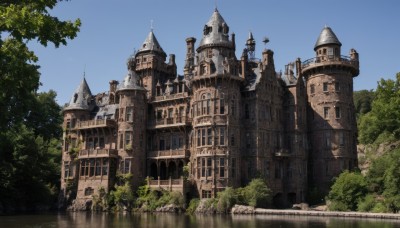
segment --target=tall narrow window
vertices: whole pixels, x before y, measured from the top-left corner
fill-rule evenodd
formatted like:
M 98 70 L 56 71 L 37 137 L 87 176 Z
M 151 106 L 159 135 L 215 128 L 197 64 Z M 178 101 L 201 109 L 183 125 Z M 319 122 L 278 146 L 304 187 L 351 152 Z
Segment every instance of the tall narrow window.
M 340 107 L 335 107 L 335 113 L 336 119 L 342 118 L 341 117 L 341 111 Z
M 225 112 L 225 107 L 224 100 L 222 97 L 220 100 L 220 114 L 224 114 Z
M 204 146 L 206 141 L 206 129 L 202 129 L 201 131 L 202 135 L 202 146 Z
M 95 162 L 96 169 L 95 176 L 101 176 L 101 159 L 96 159 Z
M 109 169 L 109 163 L 107 158 L 103 158 L 102 161 L 102 174 L 103 176 L 106 175 L 104 176 L 108 175 L 108 169 L 109 171 L 108 167 Z
M 218 144 L 223 145 L 225 145 L 225 128 L 222 127 L 218 130 L 220 130 L 219 134 L 220 133 L 219 137 L 220 135 L 220 143 Z
M 224 158 L 220 158 L 219 161 L 219 176 L 222 178 L 226 177 L 225 176 L 225 160 Z
M 201 172 L 201 177 L 205 177 L 206 175 L 205 176 L 206 172 L 205 174 L 206 168 L 206 158 L 202 158 L 201 163 L 202 164 L 201 167 L 202 171 Z
M 131 146 L 131 132 L 125 132 L 125 146 L 127 147 Z M 125 149 L 130 149 L 128 148 L 127 148 Z
M 132 122 L 133 120 L 133 107 L 127 107 L 126 110 L 126 121 L 128 122 Z
M 325 132 L 324 137 L 325 142 L 325 146 L 327 149 L 331 148 L 331 137 L 330 132 Z
M 209 128 L 207 130 L 207 145 L 212 145 L 212 130 L 213 129 Z
M 231 134 L 230 140 L 230 144 L 231 146 L 235 146 L 235 138 L 234 134 Z
M 341 90 L 340 85 L 340 83 L 339 82 L 335 82 L 335 91 L 337 92 Z
M 70 169 L 70 165 L 69 162 L 64 162 L 64 178 L 69 178 L 71 175 Z
M 207 176 L 211 176 L 212 175 L 211 170 L 212 172 L 212 162 L 211 158 L 207 158 Z
M 323 90 L 324 92 L 328 92 L 328 84 L 329 83 L 325 82 L 323 84 Z
M 344 132 L 339 132 L 339 146 L 343 147 L 345 145 L 345 141 Z
M 197 146 L 201 146 L 201 131 L 199 128 L 197 131 Z
M 312 84 L 310 86 L 310 93 L 313 94 L 315 93 L 315 86 L 316 85 Z
M 324 117 L 325 119 L 329 118 L 329 107 L 324 107 Z
M 249 105 L 247 104 L 245 104 L 245 119 L 249 119 L 250 113 L 249 109 Z

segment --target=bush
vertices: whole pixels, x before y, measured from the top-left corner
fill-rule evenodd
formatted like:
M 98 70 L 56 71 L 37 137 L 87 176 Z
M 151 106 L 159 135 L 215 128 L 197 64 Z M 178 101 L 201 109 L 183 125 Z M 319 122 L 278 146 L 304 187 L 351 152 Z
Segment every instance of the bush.
M 239 201 L 247 205 L 255 207 L 267 207 L 268 203 L 269 205 L 271 201 L 271 191 L 268 187 L 263 179 L 259 178 L 255 179 L 253 179 L 246 187 L 238 189 Z
M 238 198 L 237 193 L 234 188 L 228 187 L 223 191 L 218 193 L 217 211 L 219 212 L 223 212 L 227 213 L 238 201 Z
M 376 204 L 375 197 L 373 195 L 369 194 L 362 200 L 358 203 L 358 211 L 365 212 L 369 212 L 373 210 Z
M 189 203 L 189 206 L 187 207 L 186 212 L 188 214 L 194 214 L 194 213 L 199 205 L 200 201 L 200 199 L 196 198 L 192 199 Z
M 349 210 L 353 211 L 357 209 L 357 205 L 360 200 L 366 194 L 367 190 L 367 185 L 364 177 L 359 173 L 345 171 L 336 179 L 327 198 L 331 201 L 331 205 L 329 207 L 330 210 Z
M 349 206 L 344 203 L 340 201 L 331 201 L 328 205 L 329 210 L 332 211 L 350 211 Z

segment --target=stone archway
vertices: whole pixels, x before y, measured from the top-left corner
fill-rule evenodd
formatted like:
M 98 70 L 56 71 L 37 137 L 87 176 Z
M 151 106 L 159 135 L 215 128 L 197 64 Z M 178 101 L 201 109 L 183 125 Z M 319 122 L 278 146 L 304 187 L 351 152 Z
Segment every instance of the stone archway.
M 150 166 L 150 176 L 155 180 L 159 179 L 158 178 L 158 168 L 156 163 L 154 162 L 152 162 Z
M 182 177 L 183 175 L 183 170 L 184 164 L 182 160 L 181 159 L 178 163 L 178 178 Z
M 171 179 L 176 179 L 177 177 L 177 170 L 176 163 L 174 161 L 170 161 L 168 165 L 168 177 L 171 177 Z
M 160 171 L 159 169 L 160 179 L 162 180 L 166 180 L 167 178 L 167 167 L 165 162 L 163 161 L 161 161 L 160 164 Z

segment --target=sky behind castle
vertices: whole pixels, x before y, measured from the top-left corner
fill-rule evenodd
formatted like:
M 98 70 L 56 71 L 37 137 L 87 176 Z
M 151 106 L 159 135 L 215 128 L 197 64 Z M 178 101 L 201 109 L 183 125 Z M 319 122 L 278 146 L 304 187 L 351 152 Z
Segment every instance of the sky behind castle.
M 30 45 L 39 58 L 42 85 L 39 91 L 55 90 L 58 95 L 57 100 L 60 105 L 67 103 L 82 79 L 84 72 L 92 93 L 96 94 L 108 90 L 108 82 L 113 79 L 121 81 L 127 73 L 126 60 L 134 51 L 139 49 L 153 25 L 155 35 L 167 55 L 175 53 L 178 73 L 182 75 L 186 50 L 185 38 L 195 36 L 197 46 L 202 36 L 203 28 L 211 16 L 216 6 L 230 28 L 229 33 L 236 33 L 236 55 L 239 59 L 250 30 L 256 41 L 256 57 L 260 58 L 263 48 L 273 49 L 274 53 L 276 71 L 284 70 L 284 66 L 298 57 L 303 61 L 315 57 L 313 48 L 322 29 L 326 25 L 332 28 L 342 44 L 342 55 L 348 56 L 350 48 L 354 48 L 360 53 L 360 75 L 354 80 L 354 90 L 374 89 L 381 78 L 394 78 L 396 73 L 400 71 L 400 61 L 398 55 L 400 51 L 400 0 L 373 1 L 353 0 L 338 0 L 334 1 L 316 0 L 299 1 L 295 0 L 206 0 L 174 0 L 170 1 L 160 0 L 135 1 L 129 0 L 103 1 L 74 0 L 60 3 L 51 13 L 63 20 L 80 18 L 82 22 L 81 30 L 77 37 L 65 46 L 56 49 L 51 45 L 45 48 L 33 41 Z M 271 41 L 265 46 L 262 41 L 265 36 Z

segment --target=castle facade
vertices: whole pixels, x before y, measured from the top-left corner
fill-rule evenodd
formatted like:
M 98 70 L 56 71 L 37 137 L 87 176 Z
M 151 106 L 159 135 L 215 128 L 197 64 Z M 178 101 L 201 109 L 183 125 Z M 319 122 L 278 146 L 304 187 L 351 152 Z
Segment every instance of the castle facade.
M 116 175 L 130 173 L 134 189 L 146 182 L 152 188 L 179 191 L 186 197 L 211 198 L 228 186 L 241 187 L 257 176 L 265 179 L 272 192 L 275 205 L 286 205 L 305 201 L 307 190 L 316 187 L 322 192 L 328 192 L 333 177 L 337 176 L 344 170 L 351 170 L 357 166 L 356 142 L 357 132 L 353 100 L 353 78 L 359 74 L 359 55 L 353 48 L 348 56 L 341 56 L 341 43 L 330 27 L 324 27 L 314 47 L 315 57 L 302 62 L 299 58 L 286 66 L 284 72 L 275 72 L 273 50 L 264 50 L 260 59 L 255 57 L 255 41 L 250 33 L 240 58 L 236 57 L 235 34 L 229 34 L 229 26 L 216 9 L 203 29 L 203 34 L 198 45 L 193 37 L 185 39 L 187 49 L 183 75 L 178 75 L 174 55 L 169 55 L 169 59 L 151 30 L 140 49 L 129 58 L 127 63 L 128 73 L 122 81 L 110 80 L 109 91 L 93 95 L 84 78 L 63 111 L 64 123 L 61 187 L 64 199 L 74 199 L 78 202 L 84 203 L 98 193 L 100 188 L 109 191 L 116 183 Z

